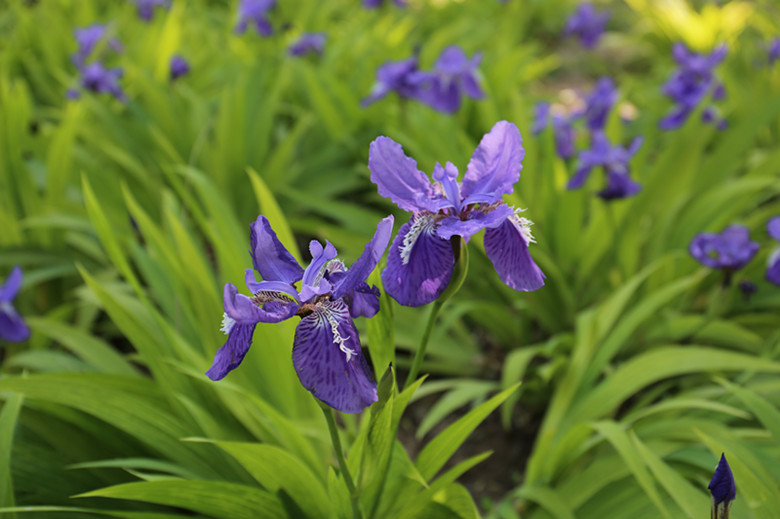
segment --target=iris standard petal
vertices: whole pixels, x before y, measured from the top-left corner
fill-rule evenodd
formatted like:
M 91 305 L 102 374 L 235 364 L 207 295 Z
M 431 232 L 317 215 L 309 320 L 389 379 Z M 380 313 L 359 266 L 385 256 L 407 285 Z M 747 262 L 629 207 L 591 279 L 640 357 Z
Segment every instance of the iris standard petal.
M 293 316 L 300 306 L 296 302 L 283 303 L 270 299 L 266 300 L 255 298 L 251 298 L 239 293 L 234 285 L 229 283 L 224 286 L 223 303 L 225 313 L 234 321 L 239 324 L 272 323 L 280 322 Z M 258 304 L 263 305 L 262 309 Z
M 303 386 L 317 398 L 331 407 L 346 413 L 358 413 L 377 400 L 376 384 L 373 379 L 363 356 L 357 331 L 344 301 L 338 299 L 334 301 L 318 304 L 310 315 L 303 318 L 296 329 L 292 357 L 294 367 Z
M 493 228 L 499 226 L 514 213 L 513 209 L 509 206 L 503 203 L 488 213 L 477 211 L 469 211 L 467 219 L 463 220 L 454 216 L 446 218 L 438 224 L 436 232 L 440 238 L 449 239 L 453 236 L 457 235 L 467 239 L 474 234 L 485 228 Z
M 519 180 L 524 154 L 520 132 L 515 125 L 506 121 L 500 121 L 494 125 L 490 132 L 485 135 L 475 150 L 469 163 L 461 187 L 464 204 L 477 202 L 492 203 L 499 201 L 503 194 L 512 193 L 514 184 Z
M 301 292 L 303 300 L 303 290 L 306 286 L 316 290 L 320 283 L 324 274 L 324 270 L 328 262 L 335 259 L 338 253 L 334 246 L 327 240 L 324 249 L 321 244 L 316 240 L 312 240 L 309 245 L 309 249 L 312 259 L 304 272 L 302 279 L 303 286 Z
M 256 324 L 243 324 L 235 323 L 231 328 L 228 335 L 228 339 L 224 345 L 216 351 L 212 367 L 205 373 L 213 382 L 222 379 L 232 370 L 239 366 L 251 345 L 252 339 Z
M 21 267 L 15 266 L 6 279 L 4 284 L 0 288 L 0 302 L 10 302 L 15 298 L 21 286 L 23 276 Z
M 488 257 L 491 261 L 501 281 L 511 288 L 520 291 L 535 291 L 544 285 L 545 276 L 532 259 L 528 249 L 528 243 L 532 240 L 528 227 L 530 223 L 514 214 L 498 227 L 487 229 L 484 238 L 484 246 Z
M 400 208 L 407 211 L 433 210 L 433 200 L 434 194 L 432 184 L 425 174 L 418 170 L 416 161 L 405 155 L 400 144 L 387 137 L 379 137 L 370 144 L 368 166 L 371 172 L 370 178 L 372 182 L 376 184 L 380 195 L 390 199 Z
M 391 215 L 379 221 L 375 234 L 366 245 L 362 254 L 359 259 L 355 261 L 347 271 L 346 275 L 336 282 L 333 294 L 334 298 L 339 298 L 350 292 L 367 279 L 369 275 L 374 269 L 384 253 L 391 238 L 394 220 L 394 217 Z
M 770 236 L 775 240 L 780 241 L 780 216 L 775 216 L 768 221 L 767 226 L 767 231 Z
M 250 241 L 251 245 L 251 253 L 254 267 L 264 280 L 273 281 L 281 281 L 290 284 L 301 280 L 304 271 L 287 249 L 281 244 L 266 217 L 261 214 L 251 225 Z
M 430 213 L 415 213 L 410 221 L 403 225 L 388 250 L 387 265 L 381 276 L 384 288 L 388 294 L 401 304 L 407 306 L 420 306 L 435 300 L 447 286 L 452 274 L 454 263 L 454 256 L 450 242 L 438 236 L 435 228 L 434 215 Z

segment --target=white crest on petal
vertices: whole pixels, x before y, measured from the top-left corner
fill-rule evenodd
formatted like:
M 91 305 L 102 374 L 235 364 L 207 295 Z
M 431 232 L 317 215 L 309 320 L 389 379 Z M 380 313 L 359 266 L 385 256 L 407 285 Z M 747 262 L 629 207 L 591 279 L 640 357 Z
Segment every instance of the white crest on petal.
M 536 243 L 530 228 L 533 222 L 518 215 L 527 209 L 515 209 L 513 214 L 508 218 L 516 227 L 527 244 Z
M 780 247 L 778 247 L 771 253 L 768 259 L 767 265 L 769 266 L 774 265 L 779 259 L 780 261 Z
M 227 335 L 229 334 L 236 323 L 237 322 L 226 313 L 223 313 L 222 325 L 220 330 Z
M 430 235 L 434 233 L 434 213 L 423 213 L 416 214 L 409 230 L 403 238 L 402 244 L 399 248 L 402 264 L 407 265 L 410 260 L 411 251 L 419 236 L 424 232 Z
M 333 315 L 333 313 L 328 309 L 324 309 L 323 313 L 329 324 L 331 329 L 334 344 L 338 345 L 340 350 L 345 353 L 347 362 L 350 362 L 351 358 L 356 355 L 355 351 L 346 345 L 346 341 L 350 339 L 350 337 L 342 337 L 338 329 L 338 322 Z

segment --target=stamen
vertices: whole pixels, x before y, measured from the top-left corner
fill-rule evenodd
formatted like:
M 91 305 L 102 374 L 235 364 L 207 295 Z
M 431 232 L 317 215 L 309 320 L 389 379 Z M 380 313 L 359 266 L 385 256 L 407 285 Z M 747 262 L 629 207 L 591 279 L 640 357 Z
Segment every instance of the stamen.
M 236 323 L 236 321 L 225 313 L 223 313 L 222 325 L 220 330 L 227 335 L 232 331 L 232 329 Z
M 342 337 L 338 329 L 338 323 L 330 310 L 325 310 L 324 314 L 330 325 L 334 344 L 338 345 L 340 350 L 345 353 L 347 362 L 349 363 L 352 357 L 356 355 L 356 351 L 346 346 L 346 341 L 350 339 L 350 337 Z
M 434 227 L 434 214 L 427 213 L 416 216 L 409 230 L 403 239 L 402 245 L 399 249 L 402 262 L 405 265 L 409 263 L 411 250 L 422 232 L 432 234 Z

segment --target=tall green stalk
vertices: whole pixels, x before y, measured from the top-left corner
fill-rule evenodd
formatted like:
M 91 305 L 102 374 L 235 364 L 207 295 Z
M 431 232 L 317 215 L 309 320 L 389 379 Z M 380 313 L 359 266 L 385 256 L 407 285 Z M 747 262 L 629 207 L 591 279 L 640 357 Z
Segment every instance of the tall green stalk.
M 344 455 L 333 411 L 330 407 L 317 400 L 325 416 L 327 422 L 332 444 L 335 451 L 342 476 L 348 488 L 350 495 L 354 519 L 362 519 L 362 513 L 360 509 L 358 492 L 348 468 Z

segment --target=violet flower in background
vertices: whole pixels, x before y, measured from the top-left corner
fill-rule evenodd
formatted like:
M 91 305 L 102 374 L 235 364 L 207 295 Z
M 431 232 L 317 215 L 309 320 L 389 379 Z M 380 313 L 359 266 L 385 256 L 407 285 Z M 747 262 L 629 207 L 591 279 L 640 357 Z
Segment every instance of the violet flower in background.
M 584 115 L 587 127 L 592 131 L 598 131 L 604 129 L 608 115 L 618 98 L 618 92 L 612 79 L 604 77 L 598 80 L 592 92 L 586 99 L 586 107 Z
M 154 11 L 156 7 L 161 7 L 166 9 L 170 9 L 170 0 L 135 0 L 137 7 L 137 11 L 139 18 L 140 18 L 147 22 L 152 20 L 154 16 Z
M 99 94 L 107 93 L 121 101 L 126 101 L 126 95 L 119 84 L 119 80 L 123 74 L 123 70 L 121 67 L 111 68 L 107 68 L 100 62 L 93 62 L 81 68 L 80 84 L 82 88 Z
M 689 252 L 696 261 L 709 268 L 725 271 L 724 286 L 729 286 L 732 272 L 742 268 L 755 256 L 759 248 L 759 243 L 750 240 L 748 227 L 740 225 L 730 225 L 719 234 L 715 233 L 701 233 L 695 236 L 689 246 Z
M 288 50 L 289 54 L 293 56 L 303 56 L 310 53 L 321 55 L 323 54 L 324 47 L 326 40 L 326 33 L 308 33 L 302 35 L 299 39 L 290 46 Z
M 78 48 L 76 52 L 71 55 L 72 62 L 78 67 L 82 67 L 86 62 L 96 48 L 105 40 L 109 47 L 115 52 L 121 52 L 122 46 L 116 38 L 106 38 L 108 30 L 108 25 L 96 23 L 86 27 L 80 28 L 74 30 L 74 37 L 76 40 Z
M 564 31 L 564 36 L 577 36 L 584 47 L 589 48 L 594 48 L 598 43 L 605 29 L 606 24 L 612 15 L 608 11 L 598 12 L 592 4 L 588 2 L 580 3 L 575 12 L 568 19 Z
M 733 475 L 723 452 L 711 481 L 708 486 L 711 493 L 711 517 L 714 519 L 728 519 L 732 503 L 736 496 L 736 487 Z
M 578 166 L 573 177 L 568 182 L 567 189 L 577 189 L 583 186 L 594 167 L 602 167 L 606 175 L 607 186 L 596 195 L 606 200 L 625 198 L 636 195 L 641 189 L 641 185 L 630 177 L 630 171 L 629 164 L 632 157 L 637 153 L 643 141 L 641 137 L 636 137 L 628 147 L 612 146 L 609 140 L 603 132 L 595 132 L 592 136 L 591 148 L 581 151 L 578 158 Z
M 419 85 L 417 96 L 420 101 L 439 111 L 446 113 L 455 113 L 460 107 L 462 94 L 474 99 L 482 99 L 484 95 L 477 77 L 477 68 L 481 60 L 481 53 L 476 53 L 470 60 L 463 50 L 457 46 L 449 46 L 443 50 L 436 62 L 432 72 L 422 71 L 418 72 L 412 76 L 412 81 Z
M 276 0 L 241 0 L 238 10 L 238 22 L 234 30 L 238 34 L 243 34 L 249 25 L 253 25 L 261 36 L 267 37 L 273 34 L 273 28 L 268 19 L 267 14 L 276 4 Z
M 190 69 L 189 63 L 187 62 L 185 58 L 180 55 L 175 55 L 171 57 L 170 66 L 170 80 L 173 81 L 189 73 Z
M 663 93 L 675 102 L 675 106 L 670 113 L 659 121 L 659 127 L 663 130 L 675 129 L 681 126 L 707 95 L 711 95 L 714 100 L 722 99 L 725 95 L 725 89 L 722 83 L 718 82 L 713 70 L 726 57 L 727 49 L 725 45 L 719 46 L 709 55 L 695 53 L 686 48 L 685 44 L 677 42 L 673 48 L 673 55 L 678 64 L 678 68 L 662 88 Z M 703 119 L 707 122 L 717 122 L 713 112 L 704 112 Z M 726 127 L 719 122 L 719 127 Z
M 364 8 L 371 9 L 379 8 L 383 4 L 385 0 L 363 0 L 362 4 Z M 405 0 L 392 0 L 394 4 L 400 7 L 407 7 L 407 4 Z
M 416 55 L 404 60 L 388 62 L 379 67 L 376 74 L 376 81 L 369 95 L 361 101 L 361 105 L 365 107 L 383 98 L 392 92 L 396 92 L 401 98 L 413 98 L 417 96 L 418 88 L 418 84 L 412 80 L 418 69 L 418 60 Z
M 571 158 L 575 153 L 575 131 L 573 125 L 576 116 L 570 117 L 554 114 L 552 120 L 556 150 L 556 153 L 565 160 Z M 546 102 L 540 102 L 535 105 L 534 114 L 534 119 L 531 130 L 534 135 L 537 135 L 546 129 L 550 123 L 550 105 Z
M 252 296 L 239 295 L 237 288 L 228 282 L 224 289 L 224 314 L 222 330 L 228 335 L 227 342 L 216 352 L 213 364 L 206 374 L 213 380 L 220 380 L 241 363 L 250 346 L 257 323 L 277 323 L 297 315 L 301 318 L 295 333 L 292 354 L 294 368 L 303 386 L 324 403 L 345 413 L 358 413 L 377 400 L 376 384 L 363 357 L 358 332 L 352 319 L 359 316 L 372 317 L 379 309 L 379 290 L 366 284 L 366 279 L 383 255 L 392 234 L 393 217 L 389 216 L 378 223 L 376 232 L 359 259 L 348 269 L 336 257 L 338 252 L 328 241 L 324 248 L 316 239 L 310 242 L 311 263 L 304 270 L 281 243 L 265 217 L 261 215 L 251 225 L 251 252 L 254 268 L 264 279 L 258 283 L 251 268 L 246 270 L 245 283 Z M 300 292 L 293 284 L 301 281 Z
M 455 259 L 451 237 L 459 236 L 467 240 L 474 234 L 485 228 L 484 244 L 485 250 L 502 282 L 517 291 L 532 291 L 543 287 L 545 277 L 529 254 L 528 245 L 534 241 L 530 231 L 531 222 L 519 216 L 517 210 L 503 202 L 502 196 L 513 192 L 514 184 L 519 180 L 524 154 L 520 132 L 514 124 L 501 120 L 484 136 L 474 152 L 461 182 L 457 182 L 458 170 L 450 161 L 443 167 L 437 163 L 433 172 L 434 183 L 422 172 L 417 169 L 416 161 L 406 156 L 400 144 L 387 137 L 380 137 L 371 143 L 369 153 L 370 179 L 376 184 L 380 195 L 390 199 L 400 208 L 412 213 L 410 220 L 402 226 L 389 248 L 387 265 L 382 274 L 383 285 L 388 294 L 404 306 L 420 306 L 436 300 L 447 287 L 452 276 Z
M 0 340 L 12 342 L 19 342 L 29 339 L 30 331 L 23 319 L 16 311 L 12 304 L 21 286 L 23 276 L 21 268 L 16 265 L 6 279 L 4 284 L 0 285 Z
M 780 59 L 780 37 L 775 37 L 777 38 L 772 39 L 767 48 L 768 65 L 773 66 L 775 62 Z
M 769 258 L 767 271 L 766 272 L 766 279 L 773 284 L 780 286 L 780 245 L 771 254 Z M 770 219 L 767 224 L 767 233 L 775 240 L 780 241 L 780 214 Z

